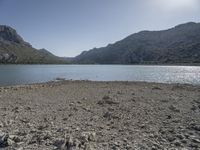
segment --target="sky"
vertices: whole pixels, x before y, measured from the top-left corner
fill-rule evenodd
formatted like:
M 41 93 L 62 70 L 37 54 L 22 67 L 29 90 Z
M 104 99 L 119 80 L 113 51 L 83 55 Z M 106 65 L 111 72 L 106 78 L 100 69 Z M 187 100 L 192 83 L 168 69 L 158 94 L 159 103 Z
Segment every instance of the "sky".
M 144 30 L 160 30 L 167 29 L 186 22 L 200 22 L 200 0 L 0 0 L 0 25 L 8 25 L 12 27 L 28 42 L 32 44 L 32 46 L 38 49 L 44 48 L 58 56 L 72 57 L 77 55 L 86 50 L 94 48 L 102 47 L 120 40 L 131 34 Z

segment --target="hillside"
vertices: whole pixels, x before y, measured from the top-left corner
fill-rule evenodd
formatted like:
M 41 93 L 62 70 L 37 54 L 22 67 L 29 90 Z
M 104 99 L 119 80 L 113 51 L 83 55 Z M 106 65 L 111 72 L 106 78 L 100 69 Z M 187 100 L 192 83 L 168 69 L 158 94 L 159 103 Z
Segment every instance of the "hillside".
M 8 26 L 6 26 L 0 25 L 0 63 L 4 63 L 5 64 L 9 63 L 16 64 L 49 64 L 56 63 L 54 64 L 61 63 L 67 63 L 65 59 L 56 56 L 52 54 L 46 50 L 42 49 L 43 50 L 38 50 L 32 47 L 29 43 L 25 42 L 21 36 L 17 34 L 17 32 L 12 28 Z
M 159 31 L 144 31 L 137 33 L 131 35 L 124 39 L 113 44 L 109 44 L 108 46 L 100 48 L 96 48 L 91 50 L 82 52 L 81 54 L 74 58 L 73 62 L 76 63 L 107 64 L 165 64 L 188 63 L 200 63 L 200 23 L 195 23 L 191 22 L 189 23 L 183 24 L 167 30 Z

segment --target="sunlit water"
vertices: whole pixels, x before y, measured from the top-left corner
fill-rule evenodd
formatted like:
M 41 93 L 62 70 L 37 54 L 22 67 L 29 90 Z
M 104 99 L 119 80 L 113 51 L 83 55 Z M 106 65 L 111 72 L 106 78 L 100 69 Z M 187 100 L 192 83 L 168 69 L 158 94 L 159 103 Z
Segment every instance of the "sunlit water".
M 134 65 L 0 65 L 0 85 L 28 84 L 32 83 L 45 82 L 53 80 L 57 78 L 64 78 L 67 80 L 73 79 L 74 80 L 82 80 L 103 81 L 142 81 L 164 83 L 179 83 L 196 84 L 200 85 L 200 66 L 156 66 Z

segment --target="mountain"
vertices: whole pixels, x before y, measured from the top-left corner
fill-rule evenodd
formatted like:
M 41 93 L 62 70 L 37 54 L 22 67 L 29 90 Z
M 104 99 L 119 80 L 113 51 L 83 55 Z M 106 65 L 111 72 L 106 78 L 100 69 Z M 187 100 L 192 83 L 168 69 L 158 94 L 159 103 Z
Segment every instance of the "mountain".
M 23 64 L 51 64 L 56 63 L 54 64 L 61 63 L 66 63 L 68 62 L 64 59 L 56 56 L 44 49 L 40 50 L 38 50 L 32 47 L 29 43 L 25 42 L 21 36 L 12 28 L 8 26 L 0 25 L 0 63 L 4 63 Z
M 91 50 L 82 52 L 82 53 L 73 59 L 73 63 L 109 64 L 165 64 L 188 63 L 200 63 L 200 23 L 196 23 L 190 22 L 191 23 L 182 24 L 170 29 L 161 31 L 144 31 L 130 35 L 124 39 L 113 44 L 109 44 L 108 46 L 100 48 L 95 48 Z

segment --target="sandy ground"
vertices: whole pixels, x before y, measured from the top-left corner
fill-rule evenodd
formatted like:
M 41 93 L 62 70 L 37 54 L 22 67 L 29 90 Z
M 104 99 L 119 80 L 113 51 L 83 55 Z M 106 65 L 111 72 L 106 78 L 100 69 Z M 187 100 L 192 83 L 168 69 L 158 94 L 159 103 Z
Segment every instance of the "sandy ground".
M 0 88 L 0 149 L 11 150 L 27 150 L 31 149 L 44 150 L 48 149 L 77 150 L 130 150 L 139 149 L 144 150 L 149 149 L 153 150 L 172 149 L 190 149 L 200 149 L 200 86 L 184 85 L 173 84 L 169 85 L 165 84 L 128 82 L 101 82 L 79 81 L 62 81 L 58 82 L 52 82 L 41 84 L 18 86 Z

